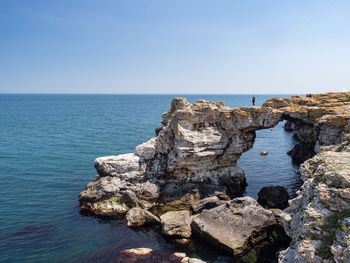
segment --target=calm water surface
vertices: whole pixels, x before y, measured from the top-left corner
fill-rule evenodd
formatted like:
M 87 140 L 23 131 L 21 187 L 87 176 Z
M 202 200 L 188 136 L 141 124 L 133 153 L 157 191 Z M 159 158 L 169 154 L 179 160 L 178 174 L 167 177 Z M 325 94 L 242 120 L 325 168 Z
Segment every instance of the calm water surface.
M 142 246 L 161 249 L 176 250 L 173 246 L 167 242 L 159 235 L 159 231 L 150 229 L 135 231 L 125 227 L 123 220 L 106 220 L 80 215 L 77 198 L 88 182 L 93 180 L 96 172 L 92 165 L 95 157 L 133 152 L 136 146 L 154 136 L 154 129 L 160 126 L 161 114 L 169 109 L 173 95 L 0 95 L 0 262 L 108 262 L 117 250 Z M 258 131 L 254 148 L 242 155 L 239 164 L 246 172 L 248 185 L 245 194 L 255 197 L 260 188 L 266 185 L 284 185 L 291 194 L 299 183 L 297 167 L 293 166 L 286 151 L 292 148 L 292 134 L 285 132 L 281 122 L 276 128 Z M 229 107 L 251 106 L 251 97 L 247 95 L 182 95 L 192 102 L 201 99 L 216 101 L 225 101 Z M 203 245 L 196 245 L 194 249 L 188 253 L 200 256 L 208 260 L 213 260 L 213 251 Z M 258 95 L 255 102 L 260 105 L 269 98 L 276 95 Z M 258 155 L 263 150 L 267 150 L 270 155 L 264 156 Z

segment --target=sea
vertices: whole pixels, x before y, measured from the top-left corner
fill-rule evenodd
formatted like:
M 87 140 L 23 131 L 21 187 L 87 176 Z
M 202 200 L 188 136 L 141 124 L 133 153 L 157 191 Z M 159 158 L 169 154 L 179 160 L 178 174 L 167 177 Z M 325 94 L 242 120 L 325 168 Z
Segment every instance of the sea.
M 93 164 L 95 158 L 102 156 L 123 154 L 133 152 L 136 146 L 155 136 L 155 129 L 161 126 L 160 122 L 162 114 L 169 109 L 173 97 L 186 97 L 191 104 L 200 99 L 215 101 L 225 101 L 226 105 L 233 108 L 251 105 L 251 95 L 114 95 L 0 94 L 0 262 L 111 262 L 119 250 L 136 247 L 144 247 L 172 251 L 180 250 L 163 238 L 158 228 L 131 229 L 126 226 L 123 218 L 109 219 L 80 214 L 78 198 L 79 194 L 96 174 Z M 286 153 L 294 144 L 293 134 L 284 130 L 282 121 L 274 128 L 257 131 L 254 147 L 242 155 L 237 164 L 245 171 L 248 185 L 244 194 L 257 198 L 257 193 L 262 187 L 272 185 L 283 185 L 293 197 L 301 183 L 298 168 Z M 184 252 L 191 256 L 201 258 L 209 262 L 214 262 L 224 256 L 216 249 L 198 241 Z M 255 95 L 257 106 L 272 97 L 288 97 L 292 95 L 269 94 L 271 95 Z M 268 156 L 261 156 L 260 151 L 268 151 Z

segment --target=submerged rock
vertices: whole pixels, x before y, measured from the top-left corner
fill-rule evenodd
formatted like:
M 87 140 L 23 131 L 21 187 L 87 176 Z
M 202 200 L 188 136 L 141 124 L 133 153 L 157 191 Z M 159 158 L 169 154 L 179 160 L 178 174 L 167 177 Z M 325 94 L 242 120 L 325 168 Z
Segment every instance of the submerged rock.
M 159 218 L 154 215 L 148 211 L 140 208 L 135 208 L 137 207 L 130 209 L 126 215 L 127 225 L 131 227 L 137 227 L 147 225 L 152 225 L 156 224 L 160 222 Z
M 164 214 L 160 217 L 162 228 L 162 233 L 165 235 L 176 238 L 189 238 L 191 235 L 191 219 L 189 211 L 185 210 L 181 211 L 174 211 L 168 212 Z
M 191 258 L 187 257 L 185 253 L 181 253 L 177 252 L 173 253 L 165 251 L 154 250 L 149 248 L 136 248 L 124 250 L 118 253 L 116 257 L 115 263 L 203 263 L 205 262 L 199 259 Z
M 230 252 L 234 256 L 242 254 L 267 237 L 267 228 L 276 224 L 276 220 L 274 214 L 270 211 L 260 206 L 257 201 L 250 197 L 234 198 L 232 201 L 218 207 L 208 210 L 203 210 L 200 215 L 193 218 L 192 227 L 194 233 L 213 245 Z
M 285 209 L 288 205 L 289 195 L 287 191 L 284 187 L 280 186 L 266 186 L 268 187 L 263 187 L 258 193 L 258 203 L 264 207 L 267 208 L 272 208 Z

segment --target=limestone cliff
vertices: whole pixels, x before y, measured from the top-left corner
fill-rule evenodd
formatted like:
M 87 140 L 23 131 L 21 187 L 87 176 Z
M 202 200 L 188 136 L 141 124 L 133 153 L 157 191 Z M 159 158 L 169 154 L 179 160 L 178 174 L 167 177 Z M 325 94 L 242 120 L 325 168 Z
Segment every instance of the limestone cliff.
M 335 146 L 329 146 L 321 147 L 321 152 L 312 158 L 302 164 L 300 169 L 304 183 L 296 198 L 290 201 L 290 207 L 286 209 L 282 215 L 284 226 L 287 233 L 293 240 L 292 245 L 285 251 L 280 254 L 279 262 L 350 262 L 350 136 L 344 136 L 342 144 Z
M 170 110 L 162 115 L 162 126 L 156 137 L 136 147 L 135 153 L 113 156 L 103 157 L 96 159 L 95 164 L 98 174 L 94 182 L 88 184 L 85 190 L 80 195 L 81 208 L 97 214 L 110 215 L 117 213 L 125 213 L 130 207 L 137 206 L 148 208 L 157 205 L 188 205 L 205 197 L 214 196 L 227 200 L 242 194 L 245 186 L 245 176 L 243 171 L 236 163 L 242 153 L 250 149 L 253 145 L 255 137 L 255 130 L 273 127 L 281 120 L 282 114 L 279 110 L 268 108 L 252 107 L 232 109 L 225 106 L 223 102 L 216 103 L 200 100 L 192 105 L 183 98 L 176 98 L 172 101 Z
M 289 128 L 302 140 L 304 148 L 312 145 L 314 152 L 318 154 L 301 165 L 300 171 L 303 184 L 295 199 L 290 201 L 290 207 L 284 210 L 282 214 L 283 223 L 287 233 L 293 240 L 290 247 L 279 254 L 279 262 L 292 263 L 316 262 L 321 263 L 340 262 L 345 263 L 350 261 L 350 134 L 350 93 L 327 93 L 325 94 L 310 95 L 306 98 L 297 96 L 288 99 L 272 98 L 265 103 L 263 107 L 272 107 L 283 111 L 283 118 L 289 121 Z
M 320 146 L 327 145 L 335 145 L 341 143 L 344 135 L 350 132 L 349 122 L 350 118 L 350 94 L 345 92 L 343 93 L 331 93 L 308 95 L 308 97 L 294 96 L 290 98 L 273 98 L 267 101 L 263 105 L 263 107 L 271 107 L 279 110 L 283 112 L 283 119 L 290 121 L 290 127 L 301 141 L 312 144 L 316 153 L 320 151 Z

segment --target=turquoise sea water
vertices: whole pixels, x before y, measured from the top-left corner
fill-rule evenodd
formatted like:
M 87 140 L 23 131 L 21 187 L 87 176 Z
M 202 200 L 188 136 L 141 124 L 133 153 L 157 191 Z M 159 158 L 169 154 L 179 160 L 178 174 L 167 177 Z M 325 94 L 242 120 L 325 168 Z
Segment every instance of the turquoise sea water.
M 176 250 L 172 244 L 166 243 L 157 230 L 145 229 L 135 231 L 126 227 L 122 219 L 109 220 L 80 215 L 77 198 L 88 182 L 93 180 L 96 173 L 92 163 L 96 157 L 132 152 L 136 146 L 154 136 L 154 129 L 159 127 L 162 113 L 168 110 L 172 98 L 179 95 L 4 95 L 0 96 L 0 262 L 109 262 L 116 252 L 123 249 L 143 246 L 162 249 Z M 257 136 L 254 148 L 243 154 L 238 164 L 246 171 L 248 185 L 245 194 L 255 197 L 260 188 L 266 185 L 285 185 L 291 194 L 299 184 L 298 167 L 293 166 L 290 158 L 286 153 L 293 145 L 292 134 L 284 131 L 281 122 L 277 127 L 257 132 Z M 216 101 L 225 101 L 229 107 L 251 106 L 251 95 L 182 95 L 192 102 L 201 99 Z M 209 249 L 197 245 L 192 252 L 210 261 L 214 257 Z M 260 105 L 269 98 L 276 95 L 256 95 L 256 104 Z M 263 150 L 267 150 L 270 155 L 264 156 L 258 155 Z

